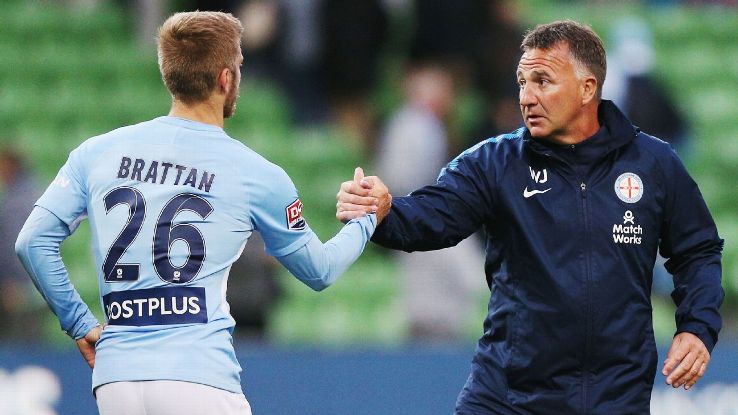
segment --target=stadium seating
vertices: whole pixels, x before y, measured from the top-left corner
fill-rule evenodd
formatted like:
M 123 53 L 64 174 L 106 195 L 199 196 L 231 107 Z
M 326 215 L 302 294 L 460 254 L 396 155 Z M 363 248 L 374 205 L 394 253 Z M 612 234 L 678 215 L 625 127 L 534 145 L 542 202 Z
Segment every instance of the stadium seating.
M 0 122 L 5 132 L 0 144 L 17 143 L 26 151 L 43 182 L 49 181 L 64 161 L 69 151 L 86 138 L 128 124 L 158 116 L 168 110 L 169 96 L 160 81 L 154 51 L 136 45 L 131 18 L 107 1 L 90 12 L 74 11 L 47 1 L 43 7 L 19 0 L 7 0 L 0 15 Z M 539 1 L 533 6 L 522 7 L 527 24 L 570 16 L 590 23 L 599 31 L 605 31 L 615 15 L 632 12 L 641 13 L 652 25 L 656 35 L 658 72 L 683 103 L 693 126 L 692 155 L 688 158 L 689 166 L 701 186 L 728 243 L 725 262 L 726 275 L 738 275 L 738 218 L 736 188 L 738 169 L 738 47 L 736 40 L 737 12 L 726 13 L 722 9 L 664 8 L 656 12 L 597 1 L 597 6 Z M 367 161 L 340 133 L 328 127 L 305 131 L 292 128 L 287 101 L 273 86 L 248 79 L 246 73 L 236 118 L 227 122 L 227 131 L 287 170 L 300 190 L 308 220 L 324 241 L 340 227 L 333 217 L 338 183 L 351 177 L 353 167 Z M 283 272 L 279 279 L 287 292 L 271 322 L 270 333 L 279 342 L 352 343 L 390 343 L 401 341 L 405 332 L 398 301 L 398 278 L 396 267 L 379 248 L 370 247 L 366 255 L 333 287 L 317 295 Z M 85 226 L 62 247 L 74 282 L 93 309 L 98 302 L 94 267 L 89 250 L 89 229 Z M 485 299 L 480 298 L 479 313 L 470 316 L 470 339 L 480 332 Z M 730 305 L 735 310 L 738 290 L 735 280 L 728 278 Z M 65 339 L 58 329 L 49 330 L 49 339 Z

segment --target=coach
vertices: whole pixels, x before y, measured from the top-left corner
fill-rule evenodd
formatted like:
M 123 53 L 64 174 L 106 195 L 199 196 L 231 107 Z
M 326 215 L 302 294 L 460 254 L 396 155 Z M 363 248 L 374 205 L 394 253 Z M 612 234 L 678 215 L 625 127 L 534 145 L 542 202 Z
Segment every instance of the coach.
M 638 130 L 611 102 L 600 99 L 606 70 L 605 52 L 601 40 L 590 28 L 569 20 L 536 27 L 524 37 L 517 73 L 520 108 L 526 127 L 479 143 L 448 164 L 435 184 L 394 199 L 378 177 L 344 182 L 338 195 L 337 218 L 344 221 L 372 210 L 377 200 L 381 222 L 372 240 L 383 246 L 408 251 L 427 251 L 453 246 L 483 226 L 486 236 L 486 275 L 491 291 L 487 319 L 472 362 L 471 373 L 457 401 L 456 414 L 648 414 L 657 361 L 650 299 L 653 268 L 657 251 L 667 258 L 667 268 L 674 277 L 677 331 L 662 370 L 668 384 L 689 389 L 704 375 L 721 326 L 719 310 L 724 294 L 721 284 L 721 252 L 723 243 L 700 192 L 669 144 Z

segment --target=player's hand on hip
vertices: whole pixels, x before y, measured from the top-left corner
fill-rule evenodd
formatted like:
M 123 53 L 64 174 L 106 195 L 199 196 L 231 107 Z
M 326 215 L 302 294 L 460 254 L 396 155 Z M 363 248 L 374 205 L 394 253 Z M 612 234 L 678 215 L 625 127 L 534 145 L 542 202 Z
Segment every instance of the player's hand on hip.
M 344 223 L 370 213 L 375 213 L 378 205 L 378 199 L 370 195 L 371 183 L 365 179 L 363 169 L 356 167 L 353 180 L 344 182 L 341 184 L 339 192 L 336 196 L 337 202 L 336 206 L 337 210 L 336 214 L 336 218 Z
M 664 363 L 662 374 L 667 377 L 666 383 L 675 388 L 679 388 L 683 385 L 685 390 L 689 389 L 704 375 L 710 360 L 710 354 L 701 340 L 695 335 L 691 333 L 683 332 L 675 336 Z
M 94 368 L 95 362 L 95 343 L 99 340 L 103 327 L 101 326 L 97 326 L 92 329 L 82 338 L 76 340 L 77 345 L 83 357 L 90 367 L 90 368 Z

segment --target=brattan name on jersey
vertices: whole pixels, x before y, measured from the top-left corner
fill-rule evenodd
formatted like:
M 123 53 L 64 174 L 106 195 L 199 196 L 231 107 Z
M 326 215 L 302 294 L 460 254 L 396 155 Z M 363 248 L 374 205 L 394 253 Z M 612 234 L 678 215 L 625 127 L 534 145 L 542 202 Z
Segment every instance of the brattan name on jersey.
M 112 292 L 102 297 L 108 320 L 108 324 L 138 326 L 178 324 L 207 323 L 207 313 L 204 287 L 166 287 L 147 289 Z
M 613 225 L 612 234 L 613 232 L 613 239 L 615 243 L 626 244 L 641 244 L 642 240 L 642 236 L 637 236 L 643 234 L 643 230 L 641 226 L 635 224 L 635 217 L 631 210 L 626 210 L 624 215 L 622 224 L 618 223 Z
M 143 182 L 148 182 L 156 184 L 166 184 L 188 186 L 209 192 L 214 181 L 215 174 L 201 169 L 202 173 L 200 176 L 197 168 L 185 166 L 175 163 L 156 161 L 156 160 L 149 162 L 139 158 L 133 159 L 125 156 L 121 158 L 121 162 L 116 175 L 117 178 L 127 178 Z M 173 171 L 169 174 L 171 168 Z

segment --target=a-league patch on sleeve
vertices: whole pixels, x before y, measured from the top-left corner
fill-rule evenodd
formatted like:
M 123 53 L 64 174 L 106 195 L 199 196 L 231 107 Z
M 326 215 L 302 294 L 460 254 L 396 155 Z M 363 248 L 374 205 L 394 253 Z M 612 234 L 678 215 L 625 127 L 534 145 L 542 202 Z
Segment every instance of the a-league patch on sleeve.
M 300 199 L 296 199 L 293 203 L 286 207 L 286 214 L 288 229 L 293 230 L 303 230 L 306 226 L 306 222 L 302 215 L 303 205 Z

